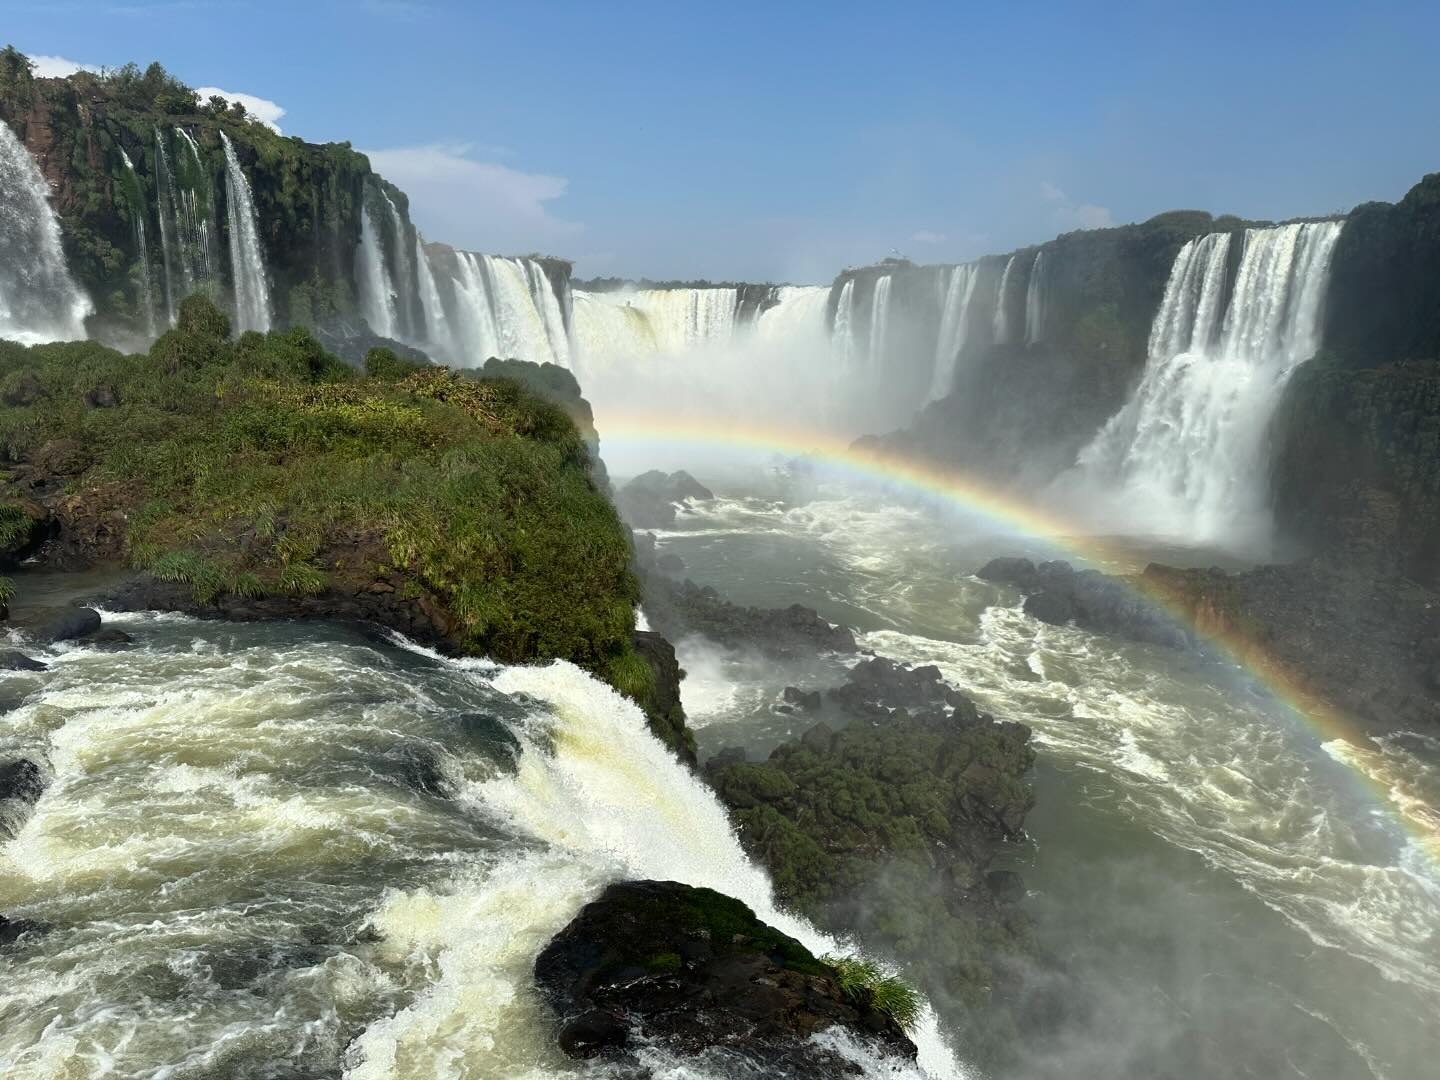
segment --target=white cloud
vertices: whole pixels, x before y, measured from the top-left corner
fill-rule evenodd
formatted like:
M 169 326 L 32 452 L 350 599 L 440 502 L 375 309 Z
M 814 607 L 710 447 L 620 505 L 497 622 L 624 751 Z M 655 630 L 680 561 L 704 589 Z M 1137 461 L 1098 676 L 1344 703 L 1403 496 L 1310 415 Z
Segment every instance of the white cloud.
M 203 103 L 213 96 L 220 96 L 232 102 L 241 102 L 249 114 L 278 133 L 281 129 L 278 122 L 286 114 L 286 110 L 276 102 L 250 94 L 229 91 L 207 86 L 197 88 L 196 92 Z
M 1091 204 L 1082 204 L 1069 209 L 1078 227 L 1088 229 L 1110 227 L 1115 223 L 1111 211 L 1107 208 Z
M 74 61 L 60 56 L 40 55 L 28 56 L 34 66 L 34 73 L 37 77 L 48 78 L 65 78 L 80 71 L 99 72 L 100 67 Z
M 1109 227 L 1115 224 L 1111 211 L 1105 207 L 1087 203 L 1075 204 L 1061 188 L 1049 181 L 1042 181 L 1040 185 L 1040 196 L 1053 207 L 1053 219 L 1061 229 L 1092 229 Z
M 547 204 L 564 196 L 568 183 L 566 178 L 527 172 L 472 158 L 470 144 L 435 144 L 422 146 L 365 151 L 376 171 L 405 191 L 410 200 L 412 217 L 427 237 L 457 246 L 492 252 L 516 252 L 545 249 L 550 243 L 575 236 L 584 226 L 554 217 Z
M 925 245 L 935 245 L 943 243 L 946 239 L 945 234 L 928 230 L 919 230 L 912 234 L 911 238 L 912 242 Z

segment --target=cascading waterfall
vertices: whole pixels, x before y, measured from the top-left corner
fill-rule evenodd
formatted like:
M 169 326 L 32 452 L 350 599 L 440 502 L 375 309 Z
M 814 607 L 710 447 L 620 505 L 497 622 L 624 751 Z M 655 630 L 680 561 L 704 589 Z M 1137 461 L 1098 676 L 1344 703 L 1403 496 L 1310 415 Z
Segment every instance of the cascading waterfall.
M 934 375 L 928 397 L 928 401 L 935 401 L 949 394 L 954 384 L 959 353 L 964 349 L 971 329 L 971 305 L 980 277 L 979 267 L 972 263 L 953 267 L 949 272 L 943 297 L 934 368 Z
M 1009 284 L 1016 258 L 1013 253 L 1007 260 L 999 282 L 992 322 L 994 344 L 1008 344 L 1011 336 L 1008 300 Z
M 142 613 L 112 617 L 137 639 L 124 655 L 84 645 L 44 653 L 51 669 L 29 679 L 26 700 L 8 715 L 7 746 L 46 764 L 51 786 L 12 836 L 0 837 L 0 909 L 48 924 L 44 938 L 21 953 L 0 991 L 0 1073 L 8 1077 L 342 1076 L 352 1080 L 527 1076 L 539 1080 L 623 1074 L 600 1063 L 578 1067 L 555 1046 L 554 1022 L 533 987 L 534 956 L 607 882 L 634 877 L 670 878 L 726 891 L 820 954 L 839 945 L 773 904 L 768 877 L 745 856 L 716 797 L 649 733 L 638 707 L 570 664 L 507 669 L 483 660 L 446 661 L 315 623 L 229 624 Z M 927 1015 L 917 1034 L 922 1064 L 937 1078 L 960 1074 Z M 658 1074 L 716 1079 L 729 1074 L 663 1055 Z M 863 1076 L 919 1078 L 872 1058 Z
M 408 341 L 424 340 L 424 313 L 419 304 L 419 286 L 417 265 L 412 258 L 407 225 L 387 191 L 381 188 L 379 194 L 385 206 L 393 240 L 386 248 L 392 251 L 394 267 L 392 281 L 396 312 L 396 337 Z
M 1045 314 L 1044 303 L 1045 299 L 1044 288 L 1044 250 L 1037 252 L 1029 271 L 1026 294 L 1024 344 L 1029 345 L 1036 344 L 1043 339 Z
M 843 372 L 850 373 L 855 370 L 857 353 L 855 338 L 855 321 L 854 278 L 849 278 L 843 284 L 837 302 L 832 334 L 839 356 L 840 367 Z
M 154 299 L 145 222 L 147 207 L 143 188 L 128 153 L 122 147 L 120 153 L 128 175 L 133 231 L 140 258 L 141 280 L 141 297 L 147 334 L 152 339 L 157 336 Z
M 267 273 L 260 242 L 257 216 L 250 185 L 241 168 L 231 142 L 226 134 L 221 131 L 226 163 L 227 216 L 237 331 L 249 330 L 268 331 L 271 326 L 271 311 Z
M 414 243 L 414 259 L 417 276 L 417 287 L 421 309 L 425 317 L 425 338 L 419 342 L 423 346 L 428 346 L 444 358 L 458 363 L 454 338 L 432 267 L 421 238 L 417 231 Z
M 868 360 L 872 370 L 881 370 L 886 362 L 886 349 L 889 337 L 890 299 L 893 281 L 892 276 L 886 273 L 875 282 L 872 300 Z
M 178 240 L 182 290 L 180 300 L 197 290 L 212 294 L 219 257 L 215 250 L 215 230 L 213 220 L 214 198 L 213 181 L 194 138 L 181 127 L 174 129 L 184 148 L 176 163 L 176 174 L 171 179 L 170 191 L 176 236 Z
M 386 338 L 397 338 L 396 295 L 384 254 L 381 239 L 377 231 L 368 205 L 361 205 L 361 233 L 357 258 L 357 283 L 362 314 L 373 333 Z
M 174 279 L 180 272 L 175 266 L 176 255 L 170 222 L 176 217 L 177 198 L 175 181 L 164 139 L 158 127 L 155 131 L 158 195 L 157 215 L 160 227 L 162 264 L 166 298 L 167 320 L 172 327 L 175 323 L 177 314 L 177 303 L 174 286 Z
M 1262 545 L 1269 537 L 1263 450 L 1268 425 L 1291 373 L 1316 352 L 1320 342 L 1320 318 L 1331 256 L 1342 227 L 1338 221 L 1248 229 L 1228 304 L 1223 303 L 1230 234 L 1213 234 L 1187 243 L 1177 256 L 1152 328 L 1147 368 L 1133 397 L 1080 455 L 1076 472 L 1085 490 L 1109 495 L 1113 511 L 1135 528 L 1195 541 Z
M 438 328 L 432 335 L 434 343 L 453 365 L 478 367 L 491 357 L 572 366 L 572 353 L 565 299 L 557 292 L 540 259 L 508 258 L 461 251 L 450 252 L 450 259 L 431 262 L 417 251 L 417 263 L 424 265 L 418 290 L 426 298 L 427 320 Z M 437 306 L 431 294 L 445 299 Z
M 59 222 L 49 202 L 49 188 L 34 159 L 7 123 L 0 121 L 0 337 L 28 343 L 85 338 L 84 319 L 94 308 L 70 276 L 63 253 Z
M 571 354 L 569 334 L 569 318 L 542 264 L 535 260 L 512 260 L 519 264 L 524 272 L 531 299 L 540 317 L 554 362 L 565 367 L 571 367 Z

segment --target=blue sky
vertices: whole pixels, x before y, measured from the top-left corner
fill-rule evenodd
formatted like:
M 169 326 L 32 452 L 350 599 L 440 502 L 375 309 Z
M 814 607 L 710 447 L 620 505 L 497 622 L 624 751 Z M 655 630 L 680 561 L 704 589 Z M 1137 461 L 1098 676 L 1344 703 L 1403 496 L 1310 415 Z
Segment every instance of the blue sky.
M 1039 241 L 1071 228 L 1132 221 L 1182 206 L 1270 219 L 1338 211 L 1371 199 L 1396 199 L 1425 172 L 1440 169 L 1440 3 L 949 3 L 539 3 L 354 0 L 91 2 L 0 0 L 0 36 L 26 52 L 97 66 L 157 60 L 190 84 L 247 93 L 279 105 L 282 130 L 312 140 L 350 140 L 411 195 L 413 216 L 429 237 L 485 251 L 544 251 L 576 258 L 578 273 L 825 282 L 841 267 L 899 252 L 921 261 L 950 261 Z

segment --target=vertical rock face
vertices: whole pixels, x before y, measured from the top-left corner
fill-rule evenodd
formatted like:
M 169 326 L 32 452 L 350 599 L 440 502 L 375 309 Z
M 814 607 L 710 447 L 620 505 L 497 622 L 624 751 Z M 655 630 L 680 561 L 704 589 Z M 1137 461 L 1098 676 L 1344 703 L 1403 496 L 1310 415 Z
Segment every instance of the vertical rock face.
M 1432 586 L 1440 583 L 1440 174 L 1431 174 L 1413 188 L 1399 204 L 1369 203 L 1353 211 L 1335 248 L 1326 308 L 1324 349 L 1317 359 L 1299 370 L 1288 385 L 1273 426 L 1274 464 L 1270 480 L 1277 523 L 1290 537 L 1318 553 L 1367 567 L 1398 571 Z
M 83 72 L 64 80 L 34 78 L 18 54 L 8 54 L 0 69 L 0 118 L 21 141 L 47 182 L 71 274 L 95 307 L 87 325 L 90 335 L 130 347 L 148 339 L 152 317 L 164 325 L 188 290 L 201 289 L 224 301 L 234 297 L 233 244 L 265 256 L 274 322 L 313 324 L 354 312 L 354 261 L 360 235 L 360 205 L 366 179 L 372 175 L 366 158 L 345 144 L 315 145 L 284 137 L 220 104 L 202 102 L 157 66 L 104 79 Z M 184 253 L 178 222 L 187 215 L 216 232 L 229 220 L 236 223 L 204 239 L 211 276 L 199 281 L 194 271 L 200 249 Z M 226 184 L 227 160 L 222 135 L 232 143 L 233 175 L 246 177 L 253 214 L 229 214 L 238 186 Z M 247 311 L 259 312 L 259 297 L 246 294 Z M 258 316 L 241 322 L 258 326 Z

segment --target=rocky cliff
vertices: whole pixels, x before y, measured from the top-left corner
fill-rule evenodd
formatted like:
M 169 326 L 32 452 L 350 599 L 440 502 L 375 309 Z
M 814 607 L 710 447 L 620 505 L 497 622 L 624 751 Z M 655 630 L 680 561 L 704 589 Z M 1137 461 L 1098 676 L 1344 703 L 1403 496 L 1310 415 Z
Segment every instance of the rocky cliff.
M 344 142 L 320 145 L 284 137 L 218 98 L 205 103 L 154 63 L 143 72 L 133 66 L 104 77 L 83 71 L 66 79 L 35 78 L 21 54 L 7 49 L 0 57 L 0 120 L 10 125 L 35 158 L 53 190 L 69 268 L 95 304 L 89 335 L 116 344 L 136 345 L 151 338 L 151 312 L 166 326 L 166 289 L 177 303 L 190 289 L 181 289 L 181 278 L 218 300 L 233 290 L 228 255 L 231 243 L 222 133 L 228 137 L 251 185 L 277 324 L 314 324 L 355 311 L 354 263 L 367 187 L 387 194 L 406 223 L 406 196 L 374 175 L 366 158 Z

